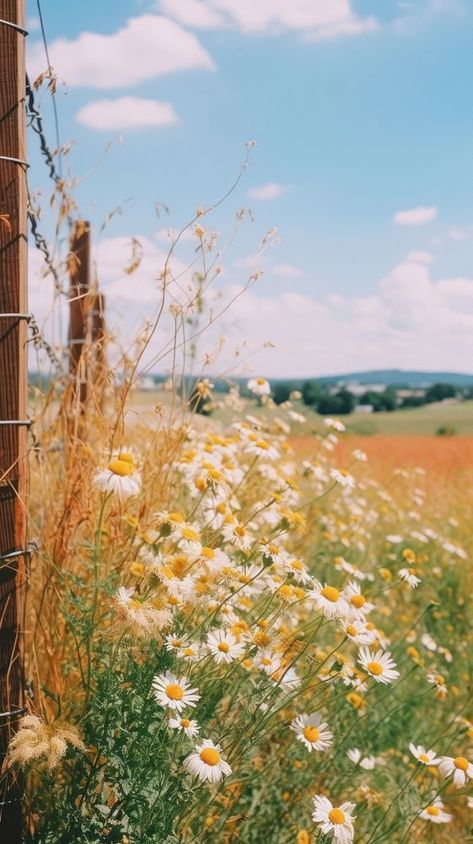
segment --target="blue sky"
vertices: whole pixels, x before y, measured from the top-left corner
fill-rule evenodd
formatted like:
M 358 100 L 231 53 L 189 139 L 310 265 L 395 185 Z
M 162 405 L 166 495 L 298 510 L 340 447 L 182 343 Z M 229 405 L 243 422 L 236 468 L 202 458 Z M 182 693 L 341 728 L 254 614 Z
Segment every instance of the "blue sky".
M 224 327 L 232 342 L 247 329 L 250 348 L 258 347 L 257 333 L 274 327 L 276 350 L 255 353 L 254 365 L 271 375 L 305 375 L 381 366 L 472 370 L 473 286 L 471 265 L 473 172 L 472 168 L 473 6 L 468 0 L 381 0 L 159 0 L 155 2 L 116 0 L 70 4 L 49 0 L 42 7 L 53 66 L 61 80 L 57 96 L 62 142 L 76 142 L 67 163 L 77 176 L 88 171 L 117 132 L 124 134 L 76 190 L 81 209 L 97 230 L 106 212 L 128 199 L 123 215 L 115 217 L 97 254 L 137 234 L 153 250 L 157 231 L 168 225 L 179 228 L 197 208 L 220 197 L 234 178 L 244 154 L 244 141 L 256 140 L 249 167 L 237 189 L 211 223 L 224 235 L 232 228 L 234 210 L 243 205 L 251 207 L 255 220 L 243 225 L 222 273 L 222 285 L 231 288 L 245 280 L 245 265 L 266 230 L 276 225 L 280 241 L 262 261 L 265 272 L 247 303 Z M 35 4 L 29 4 L 31 74 L 44 68 Z M 32 138 L 30 142 L 33 186 L 49 190 Z M 41 101 L 53 145 L 51 104 L 44 93 Z M 104 280 L 120 286 L 119 269 L 105 266 Z M 170 216 L 156 218 L 155 202 L 169 206 Z M 156 101 L 155 125 L 144 126 L 153 106 L 143 100 Z M 298 309 L 310 317 L 302 330 L 297 318 Z M 113 101 L 128 97 L 126 110 Z M 250 317 L 258 307 L 262 324 Z M 136 126 L 125 128 L 132 112 Z M 98 42 L 83 32 L 102 34 Z

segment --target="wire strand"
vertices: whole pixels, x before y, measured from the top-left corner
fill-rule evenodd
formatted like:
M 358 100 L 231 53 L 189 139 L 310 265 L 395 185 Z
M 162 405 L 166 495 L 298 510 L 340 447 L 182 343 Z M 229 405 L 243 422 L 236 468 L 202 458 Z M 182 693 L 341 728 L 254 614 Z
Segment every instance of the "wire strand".
M 62 180 L 62 159 L 60 149 L 61 145 L 60 140 L 59 121 L 55 93 L 53 89 L 51 90 L 52 98 L 57 149 L 58 151 L 58 168 L 59 176 Z M 50 78 L 52 77 L 52 66 L 50 60 L 49 52 L 43 17 L 40 0 L 36 0 L 37 7 L 42 37 Z

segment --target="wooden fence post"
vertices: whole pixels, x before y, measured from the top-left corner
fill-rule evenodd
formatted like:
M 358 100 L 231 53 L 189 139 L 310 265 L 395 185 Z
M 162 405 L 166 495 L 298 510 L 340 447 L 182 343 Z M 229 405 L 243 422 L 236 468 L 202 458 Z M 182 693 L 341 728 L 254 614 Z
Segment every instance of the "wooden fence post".
M 69 345 L 69 370 L 73 384 L 72 399 L 73 406 L 78 401 L 80 405 L 80 412 L 84 413 L 87 396 L 87 380 L 85 346 L 87 339 L 87 320 L 89 305 L 88 295 L 90 287 L 90 224 L 85 221 L 77 221 L 74 227 L 71 238 L 69 264 L 70 284 L 70 320 L 68 341 Z
M 25 148 L 25 112 L 24 3 L 20 0 L 0 0 L 0 328 L 0 764 L 4 761 L 9 739 L 24 705 L 24 682 L 23 653 L 25 574 L 27 556 L 26 533 L 27 455 L 27 297 L 27 198 Z M 20 844 L 22 817 L 20 783 L 5 772 L 0 777 L 0 841 L 10 844 Z

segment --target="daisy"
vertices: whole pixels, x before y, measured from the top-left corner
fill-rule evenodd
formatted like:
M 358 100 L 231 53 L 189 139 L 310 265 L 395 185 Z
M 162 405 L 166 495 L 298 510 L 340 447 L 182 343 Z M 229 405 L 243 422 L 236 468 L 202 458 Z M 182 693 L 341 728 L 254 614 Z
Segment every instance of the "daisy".
M 412 754 L 417 760 L 417 761 L 429 766 L 434 766 L 438 765 L 441 760 L 436 756 L 435 751 L 431 750 L 426 750 L 424 746 L 416 746 L 412 743 L 409 744 L 409 749 Z
M 365 596 L 361 592 L 360 585 L 354 581 L 350 581 L 343 590 L 343 596 L 349 605 L 351 614 L 356 618 L 363 619 L 364 615 L 370 612 L 374 608 L 373 604 L 368 602 Z
M 402 568 L 398 573 L 401 579 L 408 583 L 409 586 L 414 590 L 422 580 L 416 575 L 416 570 L 413 568 Z
M 433 802 L 420 813 L 419 817 L 425 820 L 438 824 L 450 822 L 453 818 L 452 815 L 444 811 L 444 805 L 440 799 L 436 798 Z
M 327 428 L 332 429 L 340 433 L 344 432 L 346 429 L 343 423 L 338 419 L 328 417 L 324 419 L 324 424 Z
M 271 388 L 269 383 L 266 378 L 262 377 L 257 377 L 248 380 L 247 385 L 248 390 L 255 395 L 260 396 L 266 396 L 270 394 Z
M 354 833 L 352 813 L 356 805 L 350 802 L 346 802 L 335 808 L 327 797 L 321 795 L 317 795 L 313 798 L 314 810 L 312 817 L 313 821 L 318 824 L 319 830 L 325 835 L 333 832 L 333 841 L 342 844 L 349 844 L 353 841 Z
M 356 765 L 358 765 L 365 770 L 371 770 L 375 767 L 376 761 L 375 757 L 371 756 L 365 757 L 362 758 L 361 752 L 358 748 L 348 749 L 347 754 L 348 758 Z
M 131 455 L 125 452 L 120 452 L 117 457 L 110 462 L 107 469 L 97 472 L 92 479 L 92 485 L 103 492 L 116 494 L 119 499 L 123 500 L 131 496 L 139 493 L 141 488 L 141 479 L 139 474 L 136 470 L 136 465 Z
M 366 623 L 356 619 L 348 621 L 342 621 L 341 625 L 347 637 L 359 645 L 371 644 L 376 637 L 375 631 L 367 628 Z
M 269 650 L 265 649 L 256 654 L 254 661 L 256 666 L 262 671 L 269 675 L 271 675 L 280 669 L 281 665 L 280 658 Z
M 468 781 L 468 780 L 473 778 L 473 764 L 464 756 L 452 757 L 444 756 L 440 758 L 439 766 L 439 770 L 442 776 L 446 778 L 453 774 L 453 782 L 457 788 L 462 788 Z
M 355 479 L 349 474 L 347 470 L 339 470 L 334 468 L 330 470 L 329 474 L 333 481 L 338 484 L 345 488 L 353 489 L 355 486 Z
M 224 630 L 216 630 L 208 634 L 206 642 L 209 650 L 213 656 L 217 664 L 224 663 L 228 663 L 240 657 L 243 653 L 245 649 L 244 645 L 237 642 L 236 638 L 229 632 Z
M 322 610 L 324 615 L 328 618 L 341 617 L 346 617 L 349 613 L 349 607 L 341 592 L 336 588 L 326 584 L 323 586 L 316 580 L 314 589 L 309 594 L 315 601 L 318 608 Z
M 384 652 L 380 649 L 373 655 L 367 647 L 360 648 L 358 659 L 364 670 L 368 672 L 376 681 L 384 684 L 388 684 L 399 677 L 399 673 L 396 669 L 396 665 L 389 652 Z
M 172 674 L 166 671 L 166 673 L 155 676 L 153 680 L 153 688 L 155 697 L 159 705 L 165 707 L 175 710 L 179 713 L 187 706 L 194 707 L 200 698 L 197 689 L 190 688 L 188 683 L 185 678 L 177 678 Z
M 309 715 L 303 714 L 296 717 L 291 724 L 291 729 L 295 731 L 298 740 L 303 743 L 310 753 L 312 750 L 325 751 L 332 743 L 333 735 L 328 729 L 328 725 L 324 722 L 322 722 L 317 712 Z
M 171 718 L 169 721 L 169 728 L 184 732 L 185 735 L 190 738 L 194 737 L 198 735 L 199 729 L 197 721 L 184 718 Z
M 222 777 L 231 774 L 232 770 L 229 764 L 222 758 L 220 745 L 215 745 L 210 739 L 204 739 L 200 745 L 196 745 L 195 751 L 188 756 L 184 761 L 184 767 L 191 773 L 196 776 L 202 781 L 208 781 L 212 783 L 216 783 L 220 781 Z

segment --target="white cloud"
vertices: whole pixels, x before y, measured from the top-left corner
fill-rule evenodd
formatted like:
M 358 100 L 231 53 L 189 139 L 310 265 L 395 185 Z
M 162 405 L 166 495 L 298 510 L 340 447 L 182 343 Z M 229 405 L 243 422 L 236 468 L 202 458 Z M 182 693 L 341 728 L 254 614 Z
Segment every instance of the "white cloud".
M 176 123 L 178 118 L 171 104 L 150 99 L 131 97 L 123 97 L 115 99 L 104 99 L 88 103 L 80 109 L 76 117 L 77 121 L 87 127 L 100 130 L 122 130 L 132 128 L 139 128 L 163 126 Z
M 53 69 L 67 85 L 89 87 L 100 89 L 111 89 L 134 85 L 161 75 L 183 70 L 198 69 L 214 69 L 214 62 L 195 36 L 181 27 L 178 23 L 158 15 L 142 15 L 128 20 L 125 26 L 111 34 L 105 35 L 87 31 L 83 32 L 73 39 L 58 38 L 48 46 Z M 44 49 L 42 43 L 38 42 L 31 46 L 27 58 L 28 69 L 32 76 L 36 76 L 45 69 Z
M 460 241 L 464 240 L 468 238 L 468 231 L 464 229 L 458 228 L 450 228 L 448 235 L 450 240 Z
M 413 226 L 418 226 L 423 225 L 432 221 L 438 216 L 438 208 L 435 206 L 419 206 L 415 208 L 403 211 L 395 212 L 393 220 L 396 225 Z
M 224 350 L 214 367 L 215 372 L 224 371 L 232 362 L 234 348 L 247 343 L 241 359 L 246 358 L 249 349 L 256 353 L 249 358 L 255 368 L 269 376 L 310 376 L 357 370 L 392 367 L 465 371 L 473 357 L 473 279 L 458 277 L 433 280 L 430 266 L 407 258 L 385 275 L 371 294 L 363 296 L 342 296 L 335 291 L 320 299 L 291 289 L 272 296 L 258 291 L 257 285 L 236 299 L 215 325 L 205 331 L 198 341 L 197 358 L 217 346 L 222 333 L 227 339 Z M 107 323 L 124 349 L 128 347 L 144 322 L 153 320 L 161 299 L 159 275 L 165 261 L 165 251 L 151 239 L 140 237 L 144 252 L 143 261 L 136 273 L 127 276 L 123 269 L 130 259 L 130 237 L 114 237 L 99 241 L 94 251 L 101 288 L 105 294 Z M 31 285 L 31 309 L 40 323 L 51 311 L 53 285 L 51 279 L 39 279 L 39 253 L 33 251 L 30 263 Z M 220 313 L 239 289 L 233 285 L 222 285 L 209 296 L 214 313 Z M 171 337 L 171 320 L 166 315 L 145 359 L 149 363 Z M 173 271 L 183 273 L 174 291 L 182 298 L 190 281 L 190 274 L 185 272 L 185 263 L 176 259 Z M 54 320 L 50 315 L 45 326 L 49 341 L 60 338 L 57 307 Z M 164 372 L 170 365 L 169 355 L 151 368 Z M 67 330 L 67 312 L 64 301 L 62 312 L 63 330 Z M 267 340 L 275 344 L 276 349 L 261 349 Z
M 267 201 L 265 200 L 270 200 L 280 197 L 284 191 L 284 187 L 277 183 L 271 181 L 260 186 L 252 188 L 248 192 L 248 196 L 253 199 Z
M 290 263 L 281 263 L 273 267 L 271 271 L 272 273 L 281 277 L 294 278 L 302 277 L 303 273 L 301 269 L 294 265 Z
M 242 32 L 262 35 L 275 34 L 287 31 L 297 31 L 314 38 L 326 38 L 358 34 L 376 29 L 380 26 L 374 17 L 360 18 L 354 13 L 350 0 L 157 0 L 157 7 L 164 13 L 174 18 L 183 24 L 198 28 L 237 28 Z
M 434 260 L 434 255 L 428 251 L 414 250 L 409 252 L 406 258 L 406 262 L 411 262 L 423 264 L 431 264 Z

